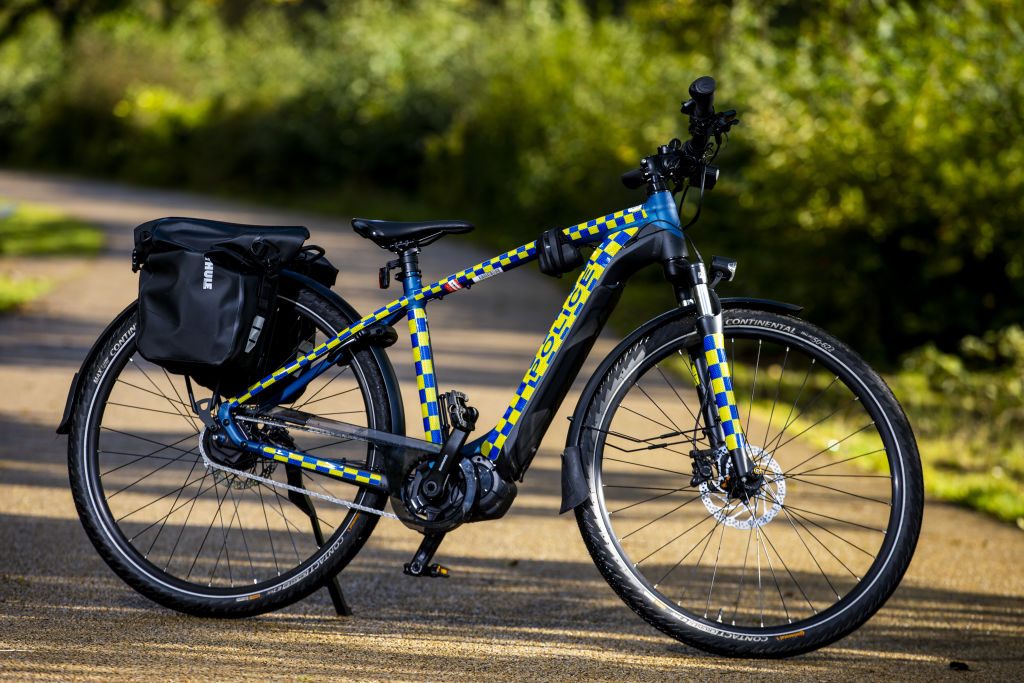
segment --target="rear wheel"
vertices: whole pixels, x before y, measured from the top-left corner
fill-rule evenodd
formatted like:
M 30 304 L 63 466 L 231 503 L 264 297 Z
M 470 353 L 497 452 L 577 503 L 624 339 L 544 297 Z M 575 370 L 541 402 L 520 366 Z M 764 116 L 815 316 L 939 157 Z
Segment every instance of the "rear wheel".
M 733 310 L 724 313 L 724 337 L 743 429 L 764 482 L 746 501 L 728 486 L 729 459 L 711 451 L 689 361 L 703 351 L 692 318 L 679 317 L 654 328 L 619 354 L 591 396 L 578 441 L 591 494 L 576 514 L 589 551 L 610 585 L 644 619 L 668 634 L 701 649 L 734 656 L 788 656 L 814 649 L 846 635 L 867 620 L 893 592 L 909 563 L 918 536 L 923 505 L 921 471 L 915 441 L 902 410 L 879 376 L 847 347 L 816 327 L 797 319 L 759 311 Z M 695 460 L 708 475 L 695 478 Z
M 136 315 L 131 315 L 105 336 L 91 366 L 84 368 L 69 439 L 69 465 L 73 495 L 85 530 L 105 561 L 130 586 L 166 607 L 201 616 L 241 617 L 280 608 L 309 594 L 343 568 L 363 545 L 379 518 L 247 477 L 206 468 L 199 449 L 204 427 L 191 408 L 185 380 L 143 359 L 135 350 Z M 350 364 L 332 367 L 315 379 L 289 407 L 386 432 L 393 428 L 384 376 L 371 352 L 356 352 Z M 248 456 L 232 466 L 240 471 L 377 509 L 384 507 L 386 496 L 288 465 Z M 364 467 L 381 465 L 377 449 L 365 443 L 262 425 L 262 438 L 283 446 Z M 332 300 L 311 289 L 301 288 L 287 298 L 312 335 L 303 345 L 319 344 L 352 322 Z

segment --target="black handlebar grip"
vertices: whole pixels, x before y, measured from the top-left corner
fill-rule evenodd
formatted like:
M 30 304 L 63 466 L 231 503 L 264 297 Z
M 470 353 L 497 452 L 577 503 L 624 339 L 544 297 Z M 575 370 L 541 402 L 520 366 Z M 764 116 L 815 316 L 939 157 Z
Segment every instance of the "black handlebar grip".
M 697 118 L 705 118 L 709 116 L 713 113 L 714 93 L 716 84 L 713 78 L 709 76 L 704 76 L 695 80 L 689 87 L 689 94 L 694 103 L 693 116 Z
M 623 174 L 622 174 L 621 179 L 623 184 L 630 189 L 636 189 L 641 187 L 646 183 L 645 174 L 643 169 L 636 169 Z

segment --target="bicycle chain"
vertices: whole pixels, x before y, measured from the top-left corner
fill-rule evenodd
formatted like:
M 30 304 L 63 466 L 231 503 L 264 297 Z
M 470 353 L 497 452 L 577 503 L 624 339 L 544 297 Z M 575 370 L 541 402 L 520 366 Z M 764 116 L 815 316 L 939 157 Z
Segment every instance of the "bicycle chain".
M 212 461 L 207 454 L 204 447 L 203 438 L 199 439 L 199 450 L 207 469 L 212 469 L 254 480 L 267 485 L 307 495 L 359 511 L 391 519 L 400 520 L 395 514 L 353 502 L 340 499 L 332 496 L 273 480 L 269 478 L 220 465 Z M 255 419 L 246 419 L 239 417 L 245 421 L 257 422 Z M 267 420 L 257 420 L 268 425 Z

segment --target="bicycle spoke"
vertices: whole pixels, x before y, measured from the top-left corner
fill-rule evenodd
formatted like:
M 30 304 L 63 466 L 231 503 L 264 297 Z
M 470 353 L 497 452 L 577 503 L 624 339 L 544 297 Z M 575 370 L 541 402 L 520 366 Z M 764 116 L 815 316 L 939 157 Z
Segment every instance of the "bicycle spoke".
M 841 460 L 835 461 L 821 465 L 811 469 L 793 473 L 792 476 L 827 476 L 850 477 L 871 477 L 892 479 L 892 475 L 876 474 L 874 475 L 866 472 L 853 475 L 833 474 L 822 474 L 812 475 L 810 474 L 830 467 L 834 467 L 861 458 L 885 452 L 887 450 L 883 447 L 877 449 Z
M 854 497 L 859 499 L 884 505 L 891 507 L 891 502 L 867 496 L 862 495 L 849 491 L 822 484 L 798 477 L 793 476 L 789 476 L 785 479 L 792 481 L 799 481 L 808 485 L 821 488 L 843 495 Z
M 784 508 L 809 524 L 818 528 L 859 551 L 870 558 L 875 557 L 872 553 L 833 531 L 815 521 L 802 513 L 824 517 L 831 520 L 842 522 L 855 526 L 880 533 L 885 534 L 885 531 L 874 529 L 850 522 L 847 522 L 818 513 L 802 510 L 789 505 Z
M 133 482 L 110 494 L 106 497 L 109 500 L 126 490 L 138 484 L 142 481 L 156 474 L 165 468 L 176 462 L 180 461 L 181 458 L 167 461 L 155 469 L 148 471 Z M 193 453 L 190 451 L 182 453 L 182 457 Z
M 685 477 L 690 477 L 691 475 L 678 471 L 644 464 L 605 456 L 604 460 L 615 462 L 633 465 L 640 467 L 674 474 Z
M 359 391 L 359 385 L 343 390 L 339 392 L 318 398 L 314 398 L 327 389 L 328 385 L 340 376 L 340 374 L 334 376 L 329 382 L 321 387 L 307 400 L 295 406 L 295 410 L 303 410 L 313 404 L 341 397 L 354 392 Z M 362 412 L 360 411 L 352 411 L 355 412 Z
M 700 496 L 698 495 L 680 504 L 671 510 L 648 522 L 640 527 L 625 535 L 620 537 L 620 540 L 625 540 L 636 533 L 663 519 L 669 515 L 679 510 L 695 500 L 699 500 Z
M 720 561 L 722 546 L 725 536 L 725 529 L 727 528 L 724 524 L 719 526 L 721 530 L 719 537 L 719 541 L 715 557 L 714 565 L 712 569 L 712 575 L 709 583 L 707 599 L 705 605 L 704 617 L 707 618 L 710 607 L 712 595 Z
M 664 544 L 652 551 L 636 562 L 637 567 L 650 558 L 705 522 L 715 518 L 710 514 L 708 514 L 682 532 L 674 537 Z M 661 584 L 693 551 L 697 547 L 696 545 L 678 560 L 659 580 L 654 583 L 655 587 Z M 703 537 L 697 541 L 697 545 L 709 534 L 713 533 L 717 525 L 713 525 L 712 529 Z
M 790 350 L 787 346 L 784 359 L 783 359 L 776 387 L 776 390 L 771 409 L 766 425 L 764 440 L 762 446 L 764 450 L 768 450 L 769 436 L 772 421 L 779 398 L 782 386 L 782 381 L 784 376 Z
M 610 510 L 608 514 L 615 514 L 642 504 L 654 501 L 665 497 L 677 492 L 683 491 L 685 489 L 677 488 L 664 493 L 641 500 L 621 508 L 614 510 Z
M 269 518 L 266 509 L 267 505 L 263 496 L 262 487 L 258 485 L 256 492 L 260 502 L 260 507 L 264 521 L 268 543 L 274 563 L 274 569 L 279 577 L 281 573 L 280 564 L 278 560 Z
M 698 419 L 685 400 L 676 389 L 674 385 L 658 364 L 653 367 L 659 374 L 665 383 L 673 393 L 678 401 L 687 411 L 693 421 Z
M 196 494 L 191 500 L 189 510 L 184 521 L 181 525 L 179 532 L 174 544 L 169 552 L 167 561 L 163 569 L 166 573 L 172 562 L 175 553 L 187 527 L 196 503 L 203 492 L 203 484 L 207 478 L 213 479 L 208 470 L 204 471 L 204 475 L 199 484 L 199 489 Z M 207 491 L 216 486 L 216 481 L 214 480 L 210 488 L 206 489 Z

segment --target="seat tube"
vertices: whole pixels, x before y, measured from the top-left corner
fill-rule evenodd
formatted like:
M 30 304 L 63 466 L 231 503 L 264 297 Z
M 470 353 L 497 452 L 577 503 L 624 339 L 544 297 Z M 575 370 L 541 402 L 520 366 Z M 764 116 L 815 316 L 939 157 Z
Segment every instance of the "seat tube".
M 440 444 L 444 441 L 437 387 L 425 302 L 412 300 L 412 294 L 422 287 L 418 261 L 418 249 L 413 248 L 401 253 L 402 267 L 401 276 L 405 295 L 411 299 L 407 313 L 415 368 L 417 379 L 418 397 L 420 402 L 425 440 Z

